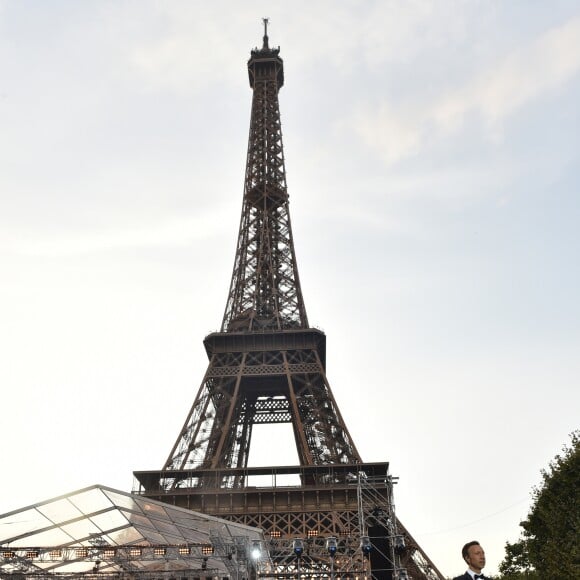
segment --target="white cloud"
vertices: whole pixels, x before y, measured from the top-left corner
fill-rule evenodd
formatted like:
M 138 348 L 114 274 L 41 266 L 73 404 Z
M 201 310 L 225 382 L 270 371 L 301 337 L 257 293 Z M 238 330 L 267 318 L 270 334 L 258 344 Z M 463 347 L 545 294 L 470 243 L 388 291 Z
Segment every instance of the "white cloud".
M 249 57 L 250 49 L 261 45 L 263 33 L 262 17 L 270 17 L 271 25 L 269 29 L 270 47 L 283 45 L 283 38 L 308 38 L 312 41 L 299 47 L 294 67 L 307 60 L 312 61 L 312 44 L 316 44 L 323 54 L 333 54 L 336 65 L 344 62 L 349 49 L 344 46 L 344 38 L 336 37 L 336 31 L 344 28 L 343 24 L 349 21 L 350 9 L 330 2 L 309 7 L 306 15 L 303 7 L 290 11 L 284 7 L 258 1 L 243 3 L 225 3 L 222 9 L 219 2 L 214 4 L 186 1 L 176 1 L 169 3 L 149 3 L 148 17 L 129 25 L 122 14 L 125 10 L 132 15 L 133 8 L 113 6 L 109 16 L 110 26 L 117 38 L 123 32 L 130 32 L 124 54 L 131 68 L 153 88 L 167 88 L 183 94 L 194 94 L 217 83 L 234 83 L 244 79 L 242 59 Z M 357 41 L 353 38 L 348 46 Z
M 349 122 L 351 127 L 367 145 L 373 149 L 389 164 L 414 155 L 434 140 L 440 140 L 460 130 L 464 125 L 468 115 L 475 114 L 482 120 L 487 138 L 494 140 L 501 136 L 503 122 L 512 114 L 530 102 L 550 92 L 560 90 L 580 70 L 580 18 L 576 18 L 559 27 L 548 31 L 527 46 L 513 52 L 467 81 L 463 87 L 453 87 L 433 103 L 413 102 L 394 108 L 387 100 L 374 105 L 359 106 Z
M 438 103 L 432 112 L 432 116 L 443 130 L 454 130 L 462 121 L 465 115 L 472 110 L 478 112 L 489 125 L 493 126 L 530 101 L 549 91 L 556 90 L 573 77 L 580 68 L 580 17 L 558 28 L 550 30 L 525 48 L 515 51 L 473 80 L 464 90 L 455 92 Z
M 135 21 L 134 16 L 124 18 L 123 11 L 132 9 L 113 6 L 109 19 L 116 38 L 123 35 L 117 30 L 122 26 L 125 37 L 129 31 L 128 58 L 135 70 L 154 86 L 163 86 L 190 93 L 201 85 L 239 76 L 239 54 L 248 54 L 247 38 L 254 38 L 254 45 L 259 45 L 262 37 L 261 17 L 270 17 L 270 46 L 282 46 L 284 55 L 290 55 L 295 70 L 323 66 L 340 75 L 350 75 L 361 62 L 373 68 L 386 61 L 395 61 L 423 50 L 426 44 L 437 45 L 449 41 L 449 36 L 464 35 L 463 13 L 458 14 L 453 2 L 434 8 L 431 2 L 417 1 L 402 4 L 392 3 L 362 3 L 351 1 L 319 0 L 314 3 L 295 3 L 292 8 L 258 0 L 240 4 L 227 5 L 227 18 L 216 19 L 216 6 L 219 13 L 220 2 L 210 6 L 199 2 L 179 1 L 149 5 L 153 17 Z M 436 22 L 446 24 L 443 28 L 436 26 Z
M 158 219 L 152 222 L 117 230 L 95 231 L 78 234 L 73 233 L 57 236 L 45 236 L 20 234 L 19 239 L 6 233 L 2 245 L 10 251 L 17 254 L 39 256 L 71 256 L 122 248 L 159 247 L 191 245 L 194 240 L 198 241 L 208 236 L 220 235 L 220 215 L 224 209 L 214 208 L 210 215 L 204 214 L 168 219 L 162 221 Z
M 364 142 L 384 159 L 387 164 L 391 164 L 416 153 L 420 150 L 423 141 L 424 123 L 428 120 L 425 118 L 421 119 L 413 108 L 408 107 L 396 109 L 387 102 L 383 102 L 376 107 L 359 106 L 353 117 L 351 123 L 354 130 Z

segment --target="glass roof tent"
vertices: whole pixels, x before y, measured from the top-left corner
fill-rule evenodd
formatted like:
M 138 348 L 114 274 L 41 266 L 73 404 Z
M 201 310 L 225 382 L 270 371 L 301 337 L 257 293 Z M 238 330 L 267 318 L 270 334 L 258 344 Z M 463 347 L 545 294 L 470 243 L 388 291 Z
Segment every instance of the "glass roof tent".
M 266 549 L 266 544 L 261 530 L 99 485 L 95 485 L 14 511 L 0 515 L 0 576 L 16 574 L 49 576 L 96 574 L 101 575 L 131 575 L 163 577 L 247 577 L 250 567 L 269 567 L 270 561 L 267 550 L 263 550 L 259 563 L 250 558 L 250 548 L 258 544 Z

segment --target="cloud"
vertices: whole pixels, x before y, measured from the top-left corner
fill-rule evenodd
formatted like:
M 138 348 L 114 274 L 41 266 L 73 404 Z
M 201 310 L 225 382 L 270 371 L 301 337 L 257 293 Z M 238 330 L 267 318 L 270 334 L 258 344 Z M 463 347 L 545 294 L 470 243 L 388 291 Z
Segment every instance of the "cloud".
M 195 240 L 203 239 L 209 236 L 221 236 L 219 225 L 223 208 L 214 208 L 210 215 L 206 214 L 168 219 L 122 229 L 53 236 L 46 236 L 21 234 L 18 240 L 8 234 L 1 246 L 16 254 L 49 257 L 78 255 L 126 248 L 188 246 Z
M 239 54 L 235 27 L 239 25 L 239 19 L 216 19 L 215 9 L 200 2 L 176 1 L 171 3 L 143 2 L 144 7 L 136 18 L 134 6 L 113 4 L 104 9 L 110 37 L 116 39 L 122 60 L 135 77 L 151 89 L 169 89 L 181 94 L 196 94 L 203 88 L 232 77 L 239 69 L 239 63 L 231 56 Z
M 270 46 L 282 45 L 283 55 L 288 55 L 295 70 L 324 66 L 340 76 L 353 74 L 361 63 L 373 67 L 385 62 L 400 60 L 402 49 L 406 56 L 424 49 L 426 43 L 439 45 L 442 41 L 441 27 L 434 26 L 434 22 L 445 23 L 445 41 L 450 34 L 462 34 L 464 13 L 458 14 L 453 2 L 436 9 L 428 2 L 362 4 L 350 1 L 320 0 L 314 3 L 296 2 L 290 11 L 286 5 L 253 1 L 227 4 L 227 18 L 221 18 L 220 3 L 209 5 L 197 2 L 175 0 L 170 3 L 148 3 L 147 17 L 135 19 L 133 9 L 114 6 L 110 9 L 109 19 L 113 38 L 127 38 L 127 57 L 133 69 L 153 86 L 162 86 L 190 93 L 210 83 L 239 78 L 240 65 L 239 54 L 249 55 L 249 42 L 259 46 L 262 36 L 262 17 L 270 17 Z
M 348 123 L 353 131 L 388 164 L 393 164 L 405 158 L 415 155 L 434 141 L 443 139 L 459 131 L 465 124 L 468 116 L 475 115 L 481 119 L 486 137 L 491 140 L 501 139 L 503 124 L 510 116 L 529 103 L 551 92 L 557 92 L 580 71 L 580 18 L 576 18 L 559 27 L 546 32 L 530 44 L 509 54 L 472 78 L 462 87 L 453 87 L 432 103 L 412 102 L 396 107 L 385 101 L 372 105 L 365 104 L 359 106 Z
M 479 76 L 463 90 L 447 97 L 434 108 L 433 116 L 439 126 L 444 130 L 453 130 L 459 125 L 467 113 L 475 109 L 489 125 L 498 124 L 512 113 L 534 99 L 550 91 L 558 89 L 574 76 L 580 68 L 580 17 L 558 28 L 550 30 L 530 45 L 512 53 Z

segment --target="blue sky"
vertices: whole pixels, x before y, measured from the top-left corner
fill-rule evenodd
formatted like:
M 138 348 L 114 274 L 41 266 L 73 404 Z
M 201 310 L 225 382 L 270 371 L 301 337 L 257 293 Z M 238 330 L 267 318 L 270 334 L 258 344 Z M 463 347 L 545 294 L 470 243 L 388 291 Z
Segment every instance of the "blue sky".
M 580 359 L 579 189 L 580 11 L 577 2 L 292 2 L 172 2 L 0 0 L 0 380 L 4 399 L 0 438 L 4 442 L 0 513 L 95 483 L 130 490 L 133 471 L 162 467 L 207 367 L 201 339 L 220 325 L 231 275 L 241 202 L 251 95 L 245 66 L 251 48 L 261 43 L 261 17 L 270 16 L 270 44 L 280 45 L 287 79 L 280 96 L 292 221 L 302 287 L 310 323 L 328 333 L 327 376 L 352 436 L 365 461 L 390 461 L 392 473 L 400 477 L 395 496 L 399 516 L 444 574 L 461 573 L 460 545 L 478 537 L 488 552 L 488 573 L 496 571 L 506 539 L 514 540 L 540 472 L 578 426 Z M 256 443 L 255 462 L 287 462 Z

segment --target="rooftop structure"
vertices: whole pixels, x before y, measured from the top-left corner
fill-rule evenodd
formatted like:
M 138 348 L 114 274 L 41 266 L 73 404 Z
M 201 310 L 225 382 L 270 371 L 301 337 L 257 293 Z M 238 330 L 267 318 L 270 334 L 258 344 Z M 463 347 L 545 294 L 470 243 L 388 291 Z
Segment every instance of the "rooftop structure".
M 248 578 L 256 567 L 268 567 L 268 558 L 263 535 L 260 530 L 99 485 L 87 488 L 0 515 L 0 578 L 13 578 L 23 576 L 46 577 L 75 577 L 91 575 L 97 577 L 184 578 L 215 577 Z M 261 547 L 259 561 L 250 556 L 254 546 Z

